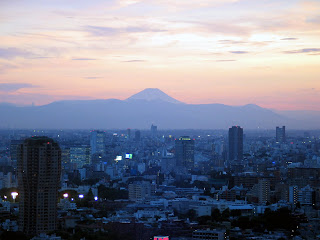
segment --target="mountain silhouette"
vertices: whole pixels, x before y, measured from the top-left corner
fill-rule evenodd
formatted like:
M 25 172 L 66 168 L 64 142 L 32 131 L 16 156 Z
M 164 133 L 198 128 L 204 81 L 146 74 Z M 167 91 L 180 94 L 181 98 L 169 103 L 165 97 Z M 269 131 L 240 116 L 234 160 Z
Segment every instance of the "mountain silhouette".
M 159 89 L 157 88 L 147 88 L 142 91 L 133 95 L 125 100 L 130 101 L 138 100 L 153 101 L 160 101 L 172 103 L 183 103 L 171 97 Z
M 27 106 L 23 107 L 5 104 L 0 104 L 0 110 L 1 114 L 0 123 L 0 128 L 5 128 L 9 127 L 13 128 L 54 129 L 91 129 L 95 128 L 108 129 L 122 129 L 129 128 L 149 129 L 152 123 L 158 125 L 159 129 L 226 129 L 234 125 L 238 125 L 248 129 L 256 129 L 258 128 L 273 129 L 277 126 L 286 125 L 288 129 L 314 129 L 318 128 L 319 117 L 310 121 L 307 119 L 295 119 L 292 114 L 284 114 L 260 107 L 254 104 L 250 104 L 242 106 L 230 106 L 222 104 L 185 104 L 169 96 L 160 90 L 155 88 L 148 88 L 132 96 L 125 100 L 111 99 L 57 101 L 46 105 L 38 106 Z

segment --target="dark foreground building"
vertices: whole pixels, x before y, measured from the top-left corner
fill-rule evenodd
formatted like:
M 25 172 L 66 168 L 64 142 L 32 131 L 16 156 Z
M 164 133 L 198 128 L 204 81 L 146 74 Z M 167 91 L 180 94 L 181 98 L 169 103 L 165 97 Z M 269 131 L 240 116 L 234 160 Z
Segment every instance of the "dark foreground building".
M 23 144 L 19 145 L 17 151 L 17 163 L 18 185 L 20 199 L 19 206 L 19 230 L 30 236 L 49 232 L 57 229 L 57 212 L 58 190 L 60 187 L 61 161 L 61 151 L 59 146 L 53 139 L 46 137 L 33 137 L 25 140 Z

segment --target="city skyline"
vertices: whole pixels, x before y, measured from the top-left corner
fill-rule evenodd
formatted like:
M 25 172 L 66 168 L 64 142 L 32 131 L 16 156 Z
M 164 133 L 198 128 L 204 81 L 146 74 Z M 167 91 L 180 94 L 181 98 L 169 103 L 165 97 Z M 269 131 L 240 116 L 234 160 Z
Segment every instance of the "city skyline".
M 220 103 L 230 105 L 242 105 L 253 103 L 265 108 L 271 108 L 279 110 L 320 110 L 320 99 L 319 64 L 320 52 L 319 17 L 320 3 L 316 1 L 254 1 L 250 0 L 192 1 L 171 1 L 115 0 L 107 1 L 48 1 L 40 4 L 36 1 L 1 2 L 0 84 L 0 102 L 42 105 L 58 100 L 79 99 L 106 99 L 111 98 L 124 99 L 146 88 L 159 88 L 174 98 L 186 103 Z
M 34 130 L 30 129 L 0 129 L 0 167 L 1 239 L 27 239 L 34 236 L 38 239 L 108 239 L 148 240 L 158 238 L 183 239 L 250 239 L 255 238 L 268 239 L 316 239 L 320 233 L 318 214 L 320 207 L 320 130 L 287 130 L 286 126 L 276 127 L 272 130 L 258 129 L 254 131 L 238 126 L 222 130 L 168 129 L 157 128 L 153 123 L 149 129 L 141 131 L 138 138 L 133 138 L 131 129 L 97 131 L 99 130 L 55 129 Z

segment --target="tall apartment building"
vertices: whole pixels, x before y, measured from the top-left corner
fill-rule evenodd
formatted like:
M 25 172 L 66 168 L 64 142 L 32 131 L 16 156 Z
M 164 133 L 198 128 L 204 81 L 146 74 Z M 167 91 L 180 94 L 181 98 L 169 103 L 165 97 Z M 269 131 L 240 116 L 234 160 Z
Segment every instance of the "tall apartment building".
M 194 140 L 187 136 L 183 136 L 176 140 L 175 141 L 175 148 L 176 166 L 179 167 L 184 167 L 188 169 L 192 169 L 194 166 L 194 144 L 195 146 Z
M 286 135 L 285 126 L 281 127 L 283 128 L 279 127 L 276 127 L 276 142 L 278 142 L 282 143 L 286 142 Z
M 299 190 L 298 186 L 289 186 L 289 203 L 296 204 L 298 201 L 298 196 Z
M 151 127 L 150 131 L 151 129 L 151 136 L 152 138 L 156 138 L 157 136 L 157 126 L 152 124 Z
M 90 140 L 91 154 L 95 154 L 104 155 L 106 154 L 106 135 L 104 131 L 93 130 L 92 132 L 91 130 Z
M 135 141 L 139 142 L 141 138 L 141 134 L 140 130 L 136 130 L 135 133 Z
M 29 236 L 36 235 L 40 233 L 45 233 L 56 230 L 58 222 L 57 215 L 58 190 L 60 187 L 61 163 L 61 151 L 59 146 L 53 139 L 46 137 L 33 137 L 25 140 L 22 144 L 18 146 L 17 153 L 17 164 L 18 186 L 20 199 L 19 204 L 19 230 Z
M 228 140 L 229 150 L 229 157 L 229 161 L 238 160 L 242 160 L 243 158 L 243 128 L 242 128 L 238 126 L 232 126 L 232 128 L 229 128 Z
M 264 204 L 270 200 L 270 181 L 266 179 L 259 179 L 258 184 L 258 199 L 260 204 Z
M 314 190 L 308 185 L 302 188 L 298 191 L 298 201 L 299 201 L 301 205 L 312 205 L 313 203 L 313 196 Z
M 91 163 L 90 146 L 86 145 L 75 145 L 71 147 L 70 148 L 70 163 L 75 164 L 76 164 L 76 168 L 82 168 L 84 165 L 89 164 Z

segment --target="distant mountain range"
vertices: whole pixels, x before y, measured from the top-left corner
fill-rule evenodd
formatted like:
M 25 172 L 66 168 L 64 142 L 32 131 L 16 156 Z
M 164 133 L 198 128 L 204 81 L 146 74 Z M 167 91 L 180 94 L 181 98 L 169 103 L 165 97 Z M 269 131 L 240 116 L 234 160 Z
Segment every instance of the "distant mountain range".
M 50 104 L 41 106 L 26 106 L 22 107 L 4 103 L 0 104 L 0 127 L 45 129 L 49 128 L 68 129 L 121 129 L 128 128 L 147 129 L 153 124 L 158 125 L 159 129 L 226 129 L 233 125 L 239 125 L 247 129 L 254 129 L 258 128 L 273 129 L 277 126 L 286 125 L 288 129 L 320 129 L 320 112 L 315 111 L 311 112 L 305 111 L 274 111 L 251 104 L 243 106 L 231 106 L 220 104 L 185 104 L 169 96 L 160 90 L 153 88 L 148 88 L 132 96 L 125 100 L 109 99 L 101 100 L 82 100 L 60 101 L 54 102 Z

